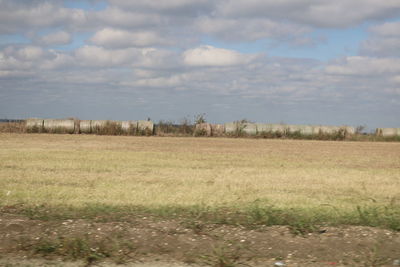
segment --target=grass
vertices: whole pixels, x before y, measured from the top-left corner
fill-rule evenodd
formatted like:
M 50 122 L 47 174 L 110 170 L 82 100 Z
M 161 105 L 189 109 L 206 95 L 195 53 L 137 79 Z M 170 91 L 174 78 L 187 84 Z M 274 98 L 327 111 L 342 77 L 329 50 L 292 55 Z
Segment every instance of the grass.
M 290 225 L 294 231 L 301 234 L 315 229 L 316 224 L 351 224 L 376 226 L 400 230 L 400 143 L 362 142 L 347 142 L 210 138 L 172 138 L 80 135 L 18 134 L 0 134 L 0 206 L 7 211 L 14 209 L 40 218 L 82 217 L 122 219 L 136 213 L 150 213 L 156 216 L 180 216 L 218 223 L 241 224 Z
M 126 257 L 122 252 L 135 249 L 128 244 L 112 238 L 106 238 L 98 240 L 93 240 L 86 236 L 78 236 L 67 238 L 57 237 L 51 239 L 47 238 L 43 238 L 35 245 L 34 250 L 36 254 L 45 255 L 56 255 L 61 256 L 66 259 L 73 260 L 84 259 L 88 266 L 97 261 L 102 259 L 111 257 L 119 261 L 117 263 L 124 263 Z

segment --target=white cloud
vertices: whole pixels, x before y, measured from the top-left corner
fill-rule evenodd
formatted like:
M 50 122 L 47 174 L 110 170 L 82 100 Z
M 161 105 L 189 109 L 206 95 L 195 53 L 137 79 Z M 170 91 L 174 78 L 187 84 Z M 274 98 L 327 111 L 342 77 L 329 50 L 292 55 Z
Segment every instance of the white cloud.
M 389 22 L 378 25 L 372 26 L 370 29 L 371 32 L 380 36 L 389 37 L 400 37 L 400 23 L 399 21 L 397 22 Z
M 361 46 L 361 50 L 362 54 L 377 56 L 390 57 L 400 57 L 400 38 L 386 38 L 382 37 L 380 38 L 373 38 L 362 42 Z
M 15 51 L 14 55 L 19 59 L 27 61 L 31 61 L 40 59 L 44 54 L 44 50 L 42 48 L 34 46 L 26 46 L 28 47 L 24 47 Z
M 104 10 L 93 12 L 88 13 L 89 26 L 93 28 L 104 28 L 104 26 L 113 27 L 125 27 L 130 29 L 138 27 L 148 26 L 163 25 L 165 22 L 165 18 L 159 14 L 153 13 L 148 14 L 139 12 L 134 10 L 130 11 L 128 10 L 124 10 L 120 8 L 111 6 Z
M 149 46 L 162 44 L 166 44 L 168 42 L 160 37 L 157 33 L 150 31 L 131 32 L 124 30 L 109 28 L 105 28 L 95 33 L 96 34 L 89 40 L 94 44 L 106 47 L 113 48 L 121 48 L 135 46 Z
M 400 75 L 396 75 L 398 76 L 394 76 L 392 79 L 392 81 L 398 84 L 399 84 L 400 87 Z
M 347 27 L 358 24 L 367 20 L 375 20 L 398 16 L 400 13 L 400 1 L 396 0 L 387 0 L 383 1 L 369 0 L 339 0 L 335 1 L 323 0 L 283 0 L 279 1 L 271 0 L 226 0 L 220 2 L 219 8 L 219 12 L 225 16 L 234 17 L 261 17 L 280 20 L 288 20 L 293 22 L 302 23 L 318 27 Z
M 205 45 L 192 49 L 186 50 L 183 54 L 183 60 L 186 65 L 193 66 L 229 66 L 243 64 L 247 63 L 254 59 L 254 55 L 248 55 L 242 54 L 236 51 L 232 50 L 225 49 L 213 47 L 214 46 Z
M 358 56 L 353 56 L 347 57 L 342 62 L 335 64 L 328 65 L 325 69 L 328 74 L 345 75 L 359 75 L 370 76 L 391 75 L 396 74 L 400 72 L 400 58 L 377 58 Z
M 91 46 L 87 45 L 80 48 L 75 51 L 75 56 L 82 65 L 97 67 L 105 67 L 124 66 L 127 64 L 132 62 L 134 57 L 138 55 L 138 51 L 135 49 L 108 50 L 104 48 L 96 46 Z
M 71 9 L 62 7 L 61 2 L 57 1 L 4 1 L 0 1 L 0 33 L 9 33 L 24 32 L 45 27 L 66 26 L 81 25 L 86 22 L 86 15 L 84 10 L 78 9 Z
M 181 86 L 182 84 L 186 79 L 185 74 L 176 74 L 178 75 L 174 75 L 166 77 L 160 77 L 141 79 L 135 80 L 134 82 L 122 83 L 122 84 L 126 86 L 145 87 L 159 87 L 163 88 L 168 87 L 174 87 Z
M 152 48 L 136 48 L 114 49 L 107 49 L 102 47 L 87 45 L 77 49 L 74 56 L 79 64 L 83 66 L 101 68 L 126 67 L 147 67 L 159 69 L 166 68 L 170 68 L 177 65 L 176 60 L 177 57 L 175 53 L 167 50 Z
M 52 50 L 45 50 L 37 46 L 27 45 L 29 46 L 11 46 L 7 47 L 2 51 L 0 53 L 0 70 L 7 70 L 12 72 L 17 71 L 23 73 L 28 73 L 39 72 L 42 70 L 52 70 L 65 67 L 74 65 L 74 59 L 70 55 L 62 53 Z
M 308 27 L 274 21 L 269 19 L 258 18 L 252 19 L 217 18 L 209 17 L 201 17 L 195 22 L 197 27 L 201 32 L 214 35 L 229 41 L 252 41 L 265 38 L 288 39 L 296 39 L 311 31 Z
M 179 10 L 188 11 L 192 10 L 193 12 L 197 12 L 200 10 L 207 9 L 211 7 L 215 1 L 211 0 L 159 0 L 157 1 L 139 0 L 132 1 L 128 0 L 109 0 L 111 4 L 119 7 L 131 9 L 135 9 L 163 11 L 175 11 Z M 181 15 L 185 15 L 183 12 Z
M 40 44 L 47 45 L 45 46 L 58 45 L 63 45 L 71 43 L 72 39 L 72 35 L 67 32 L 63 31 L 60 31 L 52 33 L 45 35 L 37 39 L 37 42 Z
M 361 53 L 365 55 L 370 55 L 384 57 L 400 57 L 400 22 L 389 22 L 379 25 L 375 25 L 369 28 L 371 35 L 369 38 L 361 43 Z

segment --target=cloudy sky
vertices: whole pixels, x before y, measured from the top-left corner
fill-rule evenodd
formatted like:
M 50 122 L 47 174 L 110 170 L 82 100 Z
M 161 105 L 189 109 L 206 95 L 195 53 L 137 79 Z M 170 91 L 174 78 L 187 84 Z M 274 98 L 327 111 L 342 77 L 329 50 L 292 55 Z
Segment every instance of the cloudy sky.
M 210 122 L 226 122 L 245 118 L 255 122 L 343 125 L 366 125 L 370 128 L 379 127 L 400 127 L 400 0 L 153 0 L 83 0 L 79 1 L 45 0 L 0 0 L 0 118 L 42 117 L 47 118 L 77 117 L 83 119 L 125 119 L 179 120 L 203 113 Z

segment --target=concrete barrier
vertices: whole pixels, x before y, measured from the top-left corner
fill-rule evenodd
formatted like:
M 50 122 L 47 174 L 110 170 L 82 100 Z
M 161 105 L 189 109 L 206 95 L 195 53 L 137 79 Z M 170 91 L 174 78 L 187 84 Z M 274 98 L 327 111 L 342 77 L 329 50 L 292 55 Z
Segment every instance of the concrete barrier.
M 342 126 L 341 128 L 345 133 L 347 135 L 353 135 L 357 132 L 356 131 L 355 127 L 347 126 Z
M 270 124 L 262 123 L 258 123 L 256 124 L 257 130 L 257 132 L 258 134 L 270 132 L 271 130 Z
M 54 133 L 74 133 L 75 129 L 75 121 L 71 119 L 64 120 L 60 119 L 46 119 L 44 120 L 43 121 L 43 129 L 45 132 Z
M 199 136 L 211 136 L 212 134 L 212 129 L 211 124 L 207 123 L 200 123 L 195 125 L 195 131 L 194 135 Z
M 378 128 L 376 132 L 377 134 L 377 135 L 385 137 L 400 136 L 400 128 Z
M 301 133 L 301 126 L 299 125 L 286 125 L 287 132 L 290 133 Z
M 91 133 L 91 120 L 81 120 L 79 124 L 79 131 L 80 133 L 89 134 Z
M 227 134 L 233 134 L 237 133 L 238 129 L 238 123 L 236 122 L 232 122 L 228 123 L 225 123 L 224 126 L 226 135 Z
M 313 128 L 312 133 L 313 135 L 317 135 L 321 133 L 322 133 L 322 129 L 320 128 L 323 126 L 318 125 L 314 125 Z
M 309 125 L 303 125 L 301 129 L 301 133 L 304 135 L 312 135 L 313 133 L 313 126 Z
M 231 135 L 240 135 L 244 134 L 249 135 L 256 135 L 257 133 L 257 124 L 253 123 L 244 122 L 236 121 L 237 122 L 226 123 L 224 124 L 225 132 L 226 134 Z
M 133 135 L 135 135 L 138 127 L 138 122 L 136 121 L 122 121 L 121 123 L 121 127 L 124 134 Z
M 341 127 L 335 126 L 315 126 L 313 131 L 315 135 L 316 134 L 329 134 L 327 135 L 338 133 L 341 129 Z
M 225 125 L 223 124 L 211 124 L 211 132 L 212 136 L 223 136 L 225 132 Z
M 140 120 L 137 123 L 137 127 L 138 131 L 145 132 L 149 133 L 147 134 L 152 134 L 154 131 L 154 123 L 152 121 Z
M 100 134 L 102 134 L 105 129 L 106 126 L 108 122 L 107 120 L 92 120 L 91 123 L 91 133 Z
M 287 125 L 287 129 L 289 133 L 295 133 L 297 132 L 303 135 L 312 135 L 314 133 L 313 128 L 313 126 L 307 125 Z
M 257 125 L 254 123 L 240 123 L 237 125 L 239 125 L 241 132 L 242 132 L 248 135 L 256 135 L 257 133 Z
M 270 124 L 271 132 L 276 133 L 282 133 L 282 134 L 286 133 L 287 129 L 287 125 L 283 124 Z
M 39 119 L 33 118 L 31 119 L 27 119 L 25 122 L 25 127 L 27 132 L 32 132 L 30 133 L 38 132 L 42 132 L 43 130 L 43 119 Z

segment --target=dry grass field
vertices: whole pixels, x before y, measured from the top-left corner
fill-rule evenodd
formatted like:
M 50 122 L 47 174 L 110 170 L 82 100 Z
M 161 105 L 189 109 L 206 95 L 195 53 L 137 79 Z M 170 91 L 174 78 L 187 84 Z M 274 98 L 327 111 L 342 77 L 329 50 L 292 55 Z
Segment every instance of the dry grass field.
M 117 263 L 156 260 L 185 262 L 224 267 L 237 265 L 244 260 L 248 266 L 272 266 L 277 260 L 283 260 L 290 266 L 383 266 L 398 259 L 400 241 L 400 143 L 310 141 L 220 138 L 136 137 L 80 135 L 34 134 L 0 134 L 0 255 L 9 255 L 2 262 L 8 266 L 19 266 L 23 261 L 13 261 L 14 257 L 20 255 L 31 257 L 58 257 L 69 260 L 82 260 L 85 266 L 101 259 L 109 258 Z M 36 266 L 46 264 L 40 259 Z
M 338 142 L 278 140 L 207 138 L 168 138 L 144 137 L 86 136 L 34 134 L 0 134 L 0 196 L 1 206 L 19 203 L 81 206 L 89 203 L 154 207 L 169 206 L 186 206 L 201 205 L 211 207 L 238 207 L 255 202 L 272 205 L 279 208 L 302 208 L 311 209 L 331 207 L 340 210 L 352 210 L 356 205 L 378 204 L 387 205 L 400 203 L 400 143 Z

